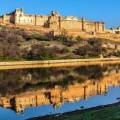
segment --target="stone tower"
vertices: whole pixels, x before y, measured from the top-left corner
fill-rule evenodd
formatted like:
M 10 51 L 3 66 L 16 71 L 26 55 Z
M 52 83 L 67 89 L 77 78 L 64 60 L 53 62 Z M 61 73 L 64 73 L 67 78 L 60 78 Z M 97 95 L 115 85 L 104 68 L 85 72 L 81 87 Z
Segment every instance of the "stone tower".
M 58 12 L 56 12 L 52 11 L 50 16 L 49 17 L 48 22 L 49 28 L 55 29 L 59 29 L 60 27 L 60 16 Z
M 16 9 L 14 13 L 15 19 L 15 24 L 19 23 L 20 19 L 19 21 L 19 18 L 24 15 L 23 9 Z

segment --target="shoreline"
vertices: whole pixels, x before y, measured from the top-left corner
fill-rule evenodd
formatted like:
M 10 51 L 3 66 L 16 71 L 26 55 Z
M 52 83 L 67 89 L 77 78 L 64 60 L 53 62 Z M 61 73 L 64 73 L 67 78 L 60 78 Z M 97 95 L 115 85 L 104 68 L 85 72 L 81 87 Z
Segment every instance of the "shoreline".
M 96 65 L 101 64 L 99 65 L 108 64 L 119 64 L 120 62 L 120 58 L 95 58 L 91 59 L 66 59 L 62 60 L 64 59 L 58 60 L 48 60 L 32 61 L 16 61 L 4 62 L 0 62 L 0 70 L 9 69 L 15 69 L 30 68 L 43 68 L 58 67 L 66 67 L 79 66 L 92 65 Z
M 35 117 L 27 119 L 28 120 L 49 120 L 47 119 L 51 120 L 53 119 L 56 120 L 61 120 L 60 117 L 64 117 L 64 115 L 67 116 L 77 114 L 81 114 L 87 112 L 96 111 L 109 108 L 110 110 L 112 106 L 113 107 L 117 107 L 120 106 L 120 102 L 115 102 L 117 103 L 113 103 L 106 105 L 102 105 L 90 108 L 83 109 L 79 110 L 72 111 L 64 113 L 55 114 L 51 115 L 42 116 L 38 117 L 40 116 L 36 117 Z

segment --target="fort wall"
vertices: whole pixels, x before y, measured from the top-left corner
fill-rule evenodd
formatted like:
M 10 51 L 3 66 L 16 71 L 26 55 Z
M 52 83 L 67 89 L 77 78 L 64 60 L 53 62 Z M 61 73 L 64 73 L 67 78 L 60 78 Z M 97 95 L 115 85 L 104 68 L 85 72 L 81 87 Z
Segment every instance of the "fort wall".
M 71 29 L 80 30 L 82 31 L 82 21 L 70 20 L 62 20 L 61 23 L 61 29 L 70 29 L 73 30 Z
M 44 27 L 48 25 L 47 24 L 48 16 L 45 16 L 35 15 L 35 24 L 33 25 L 38 26 Z
M 82 18 L 80 19 L 76 18 L 78 17 L 70 16 L 65 16 L 67 17 L 60 16 L 58 12 L 54 12 L 52 11 L 50 15 L 46 16 L 48 15 L 40 15 L 32 14 L 34 15 L 29 14 L 25 14 L 23 10 L 21 9 L 17 9 L 11 13 L 4 15 L 0 17 L 0 23 L 8 24 L 23 25 L 36 26 L 36 27 L 38 26 L 44 28 L 48 28 L 56 30 L 60 30 L 65 29 L 65 30 L 82 31 L 86 31 L 90 32 L 88 31 L 95 32 L 103 32 L 105 28 L 105 24 L 103 22 L 99 22 L 89 21 Z

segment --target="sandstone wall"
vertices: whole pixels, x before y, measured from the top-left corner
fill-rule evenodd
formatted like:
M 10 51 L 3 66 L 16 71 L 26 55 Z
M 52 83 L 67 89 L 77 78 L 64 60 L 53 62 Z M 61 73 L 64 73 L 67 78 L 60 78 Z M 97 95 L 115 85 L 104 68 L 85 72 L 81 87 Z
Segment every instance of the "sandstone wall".
M 48 17 L 49 16 L 44 16 L 36 15 L 35 18 L 35 25 L 43 27 L 46 25 L 47 25 Z
M 11 19 L 11 15 L 4 15 L 3 18 L 3 23 L 7 23 L 6 24 L 10 23 Z
M 21 25 L 19 24 L 24 25 L 31 25 L 44 27 L 47 23 L 48 19 L 48 16 L 32 15 L 23 15 L 21 16 L 16 16 L 15 19 L 15 23 Z
M 86 23 L 85 21 L 85 28 L 84 26 L 85 31 L 95 31 L 95 24 L 96 23 L 87 21 Z
M 15 24 L 29 25 L 34 25 L 35 23 L 35 16 L 33 15 L 22 15 L 20 16 L 16 16 L 15 19 Z
M 52 29 L 60 29 L 60 16 L 56 14 L 54 15 L 49 16 L 48 23 L 48 27 Z
M 104 31 L 105 29 L 104 23 L 99 23 L 99 31 Z
M 82 30 L 82 21 L 72 20 L 62 20 L 61 23 L 61 28 L 64 29 L 73 29 Z

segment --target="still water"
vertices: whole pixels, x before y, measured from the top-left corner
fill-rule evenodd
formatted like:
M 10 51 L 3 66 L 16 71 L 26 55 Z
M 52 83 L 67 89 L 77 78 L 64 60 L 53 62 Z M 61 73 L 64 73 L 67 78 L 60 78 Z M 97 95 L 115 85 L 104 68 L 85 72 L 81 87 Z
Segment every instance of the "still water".
M 50 68 L 23 69 L 9 70 L 1 70 L 0 73 L 0 120 L 24 120 L 35 117 L 55 114 L 69 112 L 71 111 L 83 109 L 90 108 L 97 106 L 109 104 L 117 102 L 120 100 L 120 65 L 116 64 L 114 65 L 100 65 L 86 66 L 72 67 Z

